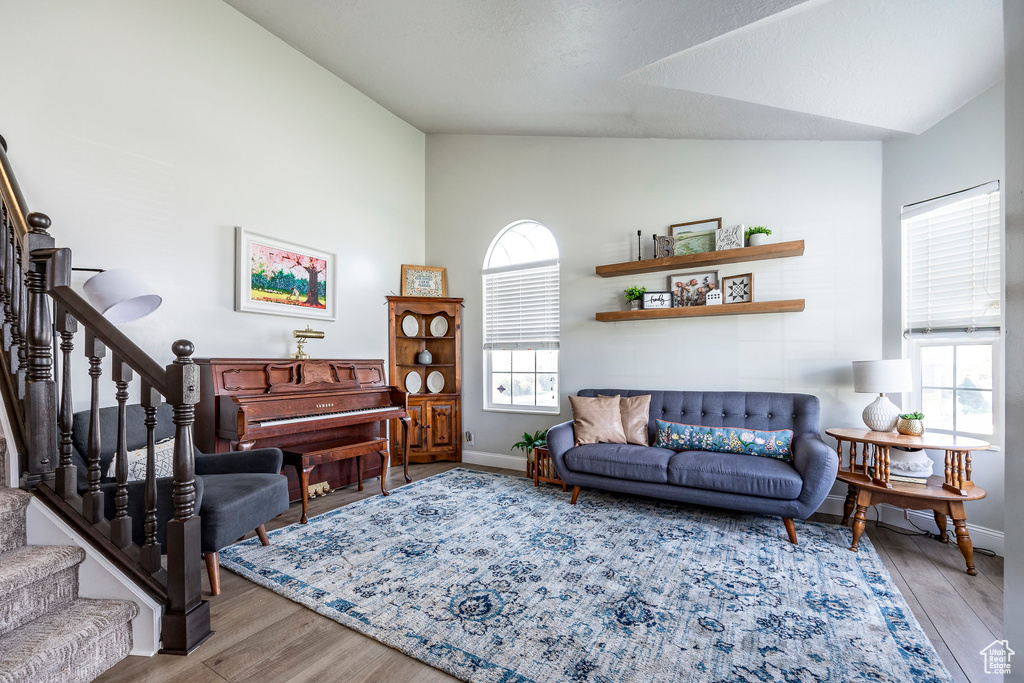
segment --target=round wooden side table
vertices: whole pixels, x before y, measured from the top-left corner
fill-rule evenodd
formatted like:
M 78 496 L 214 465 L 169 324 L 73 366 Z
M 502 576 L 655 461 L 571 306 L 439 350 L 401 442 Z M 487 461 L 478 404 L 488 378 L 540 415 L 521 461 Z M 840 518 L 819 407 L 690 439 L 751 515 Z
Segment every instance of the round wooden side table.
M 968 575 L 978 575 L 973 560 L 973 548 L 966 525 L 964 502 L 982 499 L 988 494 L 971 481 L 971 451 L 988 449 L 989 444 L 981 440 L 940 434 L 924 434 L 916 437 L 861 429 L 833 428 L 825 431 L 838 441 L 839 472 L 836 479 L 849 485 L 842 523 L 846 525 L 855 508 L 851 549 L 856 552 L 866 524 L 866 510 L 871 504 L 888 503 L 901 508 L 932 511 L 941 536 L 941 542 L 946 542 L 947 516 L 952 519 L 958 546 L 965 559 Z M 889 449 L 897 447 L 945 450 L 944 476 L 930 475 L 925 485 L 890 481 Z M 844 443 L 849 444 L 848 458 L 844 465 Z

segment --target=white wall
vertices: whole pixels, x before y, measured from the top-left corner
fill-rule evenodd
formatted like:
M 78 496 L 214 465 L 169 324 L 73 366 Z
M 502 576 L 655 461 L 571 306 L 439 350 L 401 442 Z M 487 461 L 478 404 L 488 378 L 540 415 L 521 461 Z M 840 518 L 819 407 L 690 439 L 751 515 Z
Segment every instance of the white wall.
M 1005 110 L 1006 130 L 1006 178 L 1007 184 L 1005 218 L 1007 237 L 1007 281 L 1006 300 L 1007 342 L 1006 346 L 1007 408 L 1006 444 L 1013 444 L 1012 456 L 1006 459 L 1005 478 L 1007 491 L 1024 491 L 1024 460 L 1021 456 L 1019 445 L 1024 442 L 1024 29 L 1024 3 L 1004 1 L 1004 42 L 1006 53 Z M 1020 644 L 1024 644 L 1024 502 L 1012 499 L 1005 511 L 1006 537 L 1004 611 L 1005 637 L 1021 652 Z M 1013 663 L 1013 674 L 1005 679 L 1009 683 L 1024 683 L 1024 658 L 1019 656 Z
M 922 134 L 884 142 L 883 147 L 882 223 L 883 265 L 883 345 L 887 359 L 903 356 L 901 297 L 902 247 L 900 212 L 904 205 L 951 193 L 1004 177 L 1004 92 L 1001 84 L 992 88 Z M 987 498 L 967 506 L 969 523 L 1003 531 L 1003 475 L 1004 451 L 990 451 L 973 457 L 973 480 L 987 490 Z M 942 453 L 932 453 L 932 457 L 941 463 Z M 1002 443 L 1002 435 L 996 434 L 994 441 Z
M 307 325 L 302 319 L 234 312 L 234 225 L 339 253 L 338 322 L 311 324 L 326 331 L 325 341 L 311 341 L 306 349 L 316 357 L 387 357 L 385 295 L 398 287 L 400 264 L 424 260 L 424 136 L 224 3 L 203 0 L 97 0 L 88 2 L 2 0 L 4 24 L 19 27 L 4 39 L 6 97 L 0 99 L 0 127 L 30 208 L 50 214 L 58 245 L 71 247 L 78 266 L 133 268 L 164 296 L 164 305 L 150 317 L 123 326 L 124 331 L 162 364 L 171 361 L 170 344 L 182 336 L 195 342 L 197 356 L 285 357 L 295 349 L 289 331 Z M 81 410 L 85 393 L 84 361 L 79 355 L 75 401 Z M 112 402 L 113 384 L 104 389 L 104 402 Z
M 477 451 L 505 454 L 523 431 L 545 428 L 571 416 L 566 396 L 584 388 L 796 391 L 819 395 L 823 409 L 822 426 L 855 426 L 869 397 L 853 394 L 851 360 L 881 357 L 881 143 L 624 140 L 430 135 L 427 140 L 427 263 L 447 266 L 451 295 L 464 297 L 464 428 L 477 434 Z M 486 249 L 498 230 L 517 219 L 535 219 L 552 229 L 561 249 L 561 417 L 498 414 L 482 411 L 481 268 Z M 641 228 L 646 259 L 651 256 L 651 234 L 666 234 L 669 224 L 720 216 L 725 224 L 768 225 L 775 240 L 805 239 L 807 251 L 803 257 L 724 266 L 719 275 L 754 272 L 755 300 L 806 298 L 806 311 L 798 313 L 601 324 L 593 319 L 596 311 L 622 309 L 621 289 L 636 283 L 665 290 L 668 273 L 603 279 L 593 274 L 596 265 L 636 259 L 636 230 Z

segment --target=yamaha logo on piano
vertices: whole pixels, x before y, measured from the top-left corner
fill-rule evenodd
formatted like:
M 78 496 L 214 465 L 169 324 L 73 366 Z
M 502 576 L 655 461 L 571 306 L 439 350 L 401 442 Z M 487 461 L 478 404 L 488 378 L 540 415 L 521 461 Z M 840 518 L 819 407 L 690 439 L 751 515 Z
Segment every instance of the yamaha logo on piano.
M 318 408 L 329 408 L 334 406 L 334 403 L 319 403 L 315 405 Z

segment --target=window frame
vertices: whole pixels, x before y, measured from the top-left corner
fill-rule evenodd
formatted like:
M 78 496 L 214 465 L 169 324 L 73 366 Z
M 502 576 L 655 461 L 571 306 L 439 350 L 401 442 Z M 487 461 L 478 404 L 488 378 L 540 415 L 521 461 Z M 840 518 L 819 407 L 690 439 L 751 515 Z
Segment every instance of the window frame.
M 558 387 L 555 406 L 496 404 L 492 402 L 491 385 L 493 371 L 492 362 L 492 353 L 494 349 L 483 348 L 483 370 L 482 387 L 483 391 L 482 410 L 486 412 L 540 415 L 557 415 L 561 413 L 562 380 L 561 371 L 561 349 L 556 349 L 556 374 Z M 552 230 L 546 224 L 530 219 L 521 219 L 508 224 L 495 235 L 485 254 L 481 276 L 482 298 L 482 328 L 484 339 L 486 335 L 487 286 L 486 276 L 493 251 L 504 235 L 517 226 L 527 223 L 541 226 L 550 233 L 557 251 L 557 240 Z M 507 270 L 526 270 L 554 260 L 559 267 L 558 278 L 559 296 L 561 288 L 560 250 L 552 260 L 550 257 L 529 262 L 498 267 Z M 559 310 L 559 321 L 558 329 L 559 341 L 561 336 L 561 311 Z M 561 298 L 559 297 L 559 309 Z M 532 349 L 536 351 L 544 349 Z
M 1003 349 L 1001 332 L 980 332 L 938 333 L 908 336 L 906 344 L 911 361 L 914 381 L 914 390 L 909 393 L 912 406 L 922 407 L 923 393 L 921 359 L 921 349 L 925 347 L 983 345 L 992 347 L 992 416 L 993 428 L 991 434 L 980 433 L 957 429 L 951 430 L 930 426 L 925 415 L 925 423 L 928 431 L 979 439 L 989 442 L 992 446 L 998 448 L 1002 443 L 1004 411 L 1003 398 L 1002 354 Z M 955 397 L 954 393 L 954 425 L 955 423 Z M 952 380 L 955 386 L 956 379 L 955 374 Z

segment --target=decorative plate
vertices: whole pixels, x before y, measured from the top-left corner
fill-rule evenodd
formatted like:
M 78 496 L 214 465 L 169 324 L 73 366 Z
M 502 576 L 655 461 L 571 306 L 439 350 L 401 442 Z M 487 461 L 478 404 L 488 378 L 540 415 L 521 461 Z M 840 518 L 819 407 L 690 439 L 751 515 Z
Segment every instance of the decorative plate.
M 419 323 L 417 319 L 414 315 L 407 315 L 402 318 L 401 328 L 405 336 L 410 337 L 417 336 L 419 333 Z
M 440 371 L 432 371 L 427 377 L 427 388 L 432 393 L 440 393 L 444 387 L 444 377 Z
M 405 387 L 408 393 L 414 394 L 419 392 L 422 386 L 422 376 L 416 371 L 412 371 L 405 377 Z
M 431 320 L 429 327 L 431 335 L 435 337 L 442 337 L 448 332 L 448 322 L 444 316 L 438 315 Z

